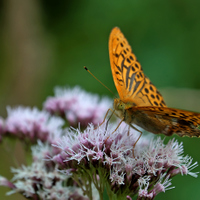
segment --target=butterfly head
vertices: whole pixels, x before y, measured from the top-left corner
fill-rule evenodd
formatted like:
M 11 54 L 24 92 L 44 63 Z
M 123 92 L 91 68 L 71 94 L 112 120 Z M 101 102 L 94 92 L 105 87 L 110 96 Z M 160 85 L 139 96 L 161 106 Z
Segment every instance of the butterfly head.
M 118 98 L 116 98 L 114 99 L 114 103 L 113 105 L 115 113 L 118 117 L 122 119 L 123 118 L 127 120 L 127 116 L 129 118 L 127 111 L 127 109 L 131 108 L 132 107 L 136 105 L 133 103 L 125 102 Z
M 125 103 L 120 100 L 119 98 L 115 98 L 114 101 L 113 105 L 115 114 L 120 118 L 122 119 L 124 117 Z
M 117 110 L 122 110 L 127 109 L 131 107 L 136 106 L 135 103 L 131 102 L 125 102 L 118 98 L 115 98 L 114 101 L 114 109 Z
M 115 98 L 114 100 L 114 104 L 113 105 L 115 110 L 124 110 L 125 108 L 125 103 L 120 100 L 119 98 Z

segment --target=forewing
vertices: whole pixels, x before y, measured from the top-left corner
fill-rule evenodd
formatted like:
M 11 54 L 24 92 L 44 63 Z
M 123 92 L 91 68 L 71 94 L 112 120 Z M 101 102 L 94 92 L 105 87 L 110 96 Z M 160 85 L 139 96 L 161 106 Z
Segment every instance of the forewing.
M 132 52 L 131 47 L 119 28 L 115 27 L 111 32 L 109 40 L 109 52 L 111 68 L 114 81 L 116 87 L 121 100 L 125 103 L 127 102 L 131 102 L 135 105 L 140 106 L 159 106 L 161 107 L 166 106 L 163 98 L 156 88 L 144 74 L 140 64 L 137 60 L 135 55 Z

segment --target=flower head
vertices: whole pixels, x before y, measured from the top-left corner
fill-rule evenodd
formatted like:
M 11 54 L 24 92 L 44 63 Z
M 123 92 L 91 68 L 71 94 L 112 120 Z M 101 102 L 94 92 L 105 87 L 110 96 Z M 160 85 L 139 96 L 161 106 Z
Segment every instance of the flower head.
M 5 131 L 20 138 L 26 138 L 33 142 L 38 140 L 39 139 L 42 141 L 47 141 L 52 142 L 60 138 L 61 134 L 61 127 L 63 126 L 64 122 L 61 118 L 57 117 L 51 117 L 49 113 L 45 111 L 40 111 L 36 108 L 30 109 L 32 108 L 24 107 L 18 107 L 13 109 L 9 107 L 7 109 L 8 113 L 8 117 L 5 121 Z
M 85 127 L 89 124 L 87 123 L 92 123 L 95 125 L 102 122 L 105 114 L 108 109 L 111 105 L 111 100 L 107 98 L 103 97 L 105 98 L 100 99 L 98 95 L 92 94 L 85 91 L 80 88 L 80 87 L 77 86 L 72 89 L 68 88 L 55 88 L 55 96 L 53 97 L 48 97 L 45 103 L 44 104 L 44 109 L 53 114 L 58 114 L 67 120 L 71 126 L 75 126 L 76 128 L 79 122 L 81 126 Z
M 88 198 L 83 192 L 80 187 L 77 186 L 76 182 L 71 181 L 71 185 L 67 184 L 70 180 L 70 176 L 59 172 L 57 166 L 52 163 L 50 164 L 44 158 L 47 156 L 43 152 L 49 151 L 47 152 L 52 153 L 52 147 L 48 144 L 42 144 L 40 141 L 39 144 L 33 147 L 32 146 L 32 150 L 34 161 L 30 166 L 23 166 L 17 169 L 12 168 L 12 173 L 14 173 L 14 178 L 10 181 L 0 176 L 0 184 L 8 187 L 12 189 L 11 191 L 6 194 L 10 195 L 16 193 L 22 193 L 26 197 L 32 199 L 47 199 L 60 200 L 71 199 L 78 200 L 76 199 L 85 200 L 89 200 Z M 92 184 L 94 200 L 98 200 L 98 195 L 94 195 L 97 194 L 96 190 Z
M 99 185 L 103 185 L 110 191 L 125 198 L 129 195 L 136 195 L 139 190 L 138 197 L 152 199 L 159 193 L 164 191 L 171 185 L 169 178 L 173 177 L 175 168 L 180 170 L 175 173 L 181 175 L 181 171 L 186 168 L 189 169 L 191 164 L 187 158 L 182 155 L 183 151 L 183 146 L 173 139 L 165 145 L 160 138 L 152 139 L 150 143 L 147 143 L 144 137 L 140 139 L 140 143 L 137 143 L 133 151 L 133 147 L 137 139 L 137 135 L 135 131 L 129 131 L 127 128 L 120 131 L 120 128 L 113 132 L 113 128 L 106 130 L 103 125 L 95 130 L 93 126 L 88 127 L 83 133 L 79 130 L 74 129 L 67 132 L 65 137 L 56 145 L 53 145 L 60 149 L 60 153 L 51 159 L 64 170 L 70 170 L 72 177 L 79 177 L 84 179 L 86 177 L 93 177 L 92 180 L 96 186 L 97 182 L 96 177 L 100 177 L 98 179 Z M 82 170 L 86 171 L 85 172 L 83 177 Z

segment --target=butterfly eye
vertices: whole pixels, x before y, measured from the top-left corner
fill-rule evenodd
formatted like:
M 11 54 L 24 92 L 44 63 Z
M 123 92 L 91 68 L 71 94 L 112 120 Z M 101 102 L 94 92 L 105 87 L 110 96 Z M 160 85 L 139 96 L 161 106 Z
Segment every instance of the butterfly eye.
M 122 110 L 123 108 L 124 110 L 124 104 L 120 102 L 118 105 L 118 109 Z

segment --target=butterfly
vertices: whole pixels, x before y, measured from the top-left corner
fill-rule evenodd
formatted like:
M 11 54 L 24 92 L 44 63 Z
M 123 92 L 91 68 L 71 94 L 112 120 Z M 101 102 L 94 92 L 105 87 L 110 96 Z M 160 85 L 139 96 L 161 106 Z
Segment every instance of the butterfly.
M 111 69 L 114 82 L 120 98 L 114 98 L 114 112 L 121 120 L 121 122 L 124 121 L 129 125 L 134 128 L 133 124 L 137 125 L 147 131 L 155 134 L 159 134 L 161 133 L 167 136 L 170 136 L 175 133 L 180 136 L 199 137 L 200 135 L 200 114 L 193 112 L 177 109 L 167 107 L 161 94 L 151 82 L 148 77 L 144 74 L 141 66 L 136 57 L 132 51 L 131 47 L 123 34 L 118 27 L 114 27 L 111 32 L 109 39 L 109 53 Z

